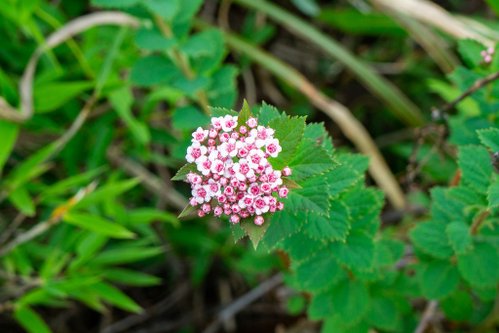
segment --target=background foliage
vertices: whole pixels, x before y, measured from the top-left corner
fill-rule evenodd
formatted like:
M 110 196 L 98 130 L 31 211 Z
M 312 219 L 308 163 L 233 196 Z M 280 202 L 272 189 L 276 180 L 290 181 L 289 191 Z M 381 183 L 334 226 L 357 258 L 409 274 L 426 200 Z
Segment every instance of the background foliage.
M 498 7 L 495 1 L 442 1 L 436 20 L 425 1 L 325 1 L 99 0 L 85 1 L 5 0 L 0 7 L 0 183 L 0 331 L 5 332 L 169 332 L 263 331 L 316 332 L 494 332 L 499 322 L 499 176 L 499 111 L 498 54 L 487 64 L 479 52 L 496 44 Z M 182 164 L 193 129 L 207 124 L 210 115 L 239 110 L 245 97 L 262 123 L 274 127 L 286 153 L 281 166 L 288 164 L 295 170 L 291 179 L 301 187 L 291 191 L 284 211 L 275 214 L 264 228 L 230 226 L 227 221 L 191 218 L 180 222 L 177 217 L 187 202 L 189 187 L 170 180 Z M 373 157 L 379 149 L 401 194 L 402 208 L 373 168 L 383 161 Z M 98 24 L 77 34 L 67 28 L 74 19 L 90 22 L 89 14 L 114 18 L 112 24 Z M 41 57 L 32 83 L 25 73 L 34 54 Z M 34 113 L 19 121 L 7 116 L 12 113 L 24 115 L 31 90 Z M 375 145 L 366 149 L 359 138 L 365 138 L 354 120 L 365 126 Z M 450 103 L 478 82 L 478 89 L 458 103 Z M 68 39 L 51 48 L 54 31 Z M 422 17 L 402 4 L 412 4 L 428 15 Z M 259 296 L 255 303 L 246 293 L 250 288 Z M 242 238 L 247 232 L 256 247 Z

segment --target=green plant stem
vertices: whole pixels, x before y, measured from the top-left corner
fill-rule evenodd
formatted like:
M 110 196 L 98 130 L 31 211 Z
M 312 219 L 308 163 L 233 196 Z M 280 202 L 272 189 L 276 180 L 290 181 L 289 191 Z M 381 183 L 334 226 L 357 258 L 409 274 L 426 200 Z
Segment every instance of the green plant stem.
M 484 210 L 486 211 L 482 211 L 474 220 L 470 228 L 470 232 L 472 235 L 476 235 L 478 232 L 481 226 L 486 219 L 490 214 L 490 211 L 488 210 Z
M 231 34 L 225 32 L 224 37 L 229 47 L 249 57 L 275 75 L 300 91 L 310 100 L 312 104 L 322 111 L 338 124 L 344 135 L 354 143 L 358 150 L 370 157 L 369 170 L 373 178 L 384 191 L 392 205 L 397 209 L 403 209 L 406 204 L 404 194 L 394 176 L 370 135 L 366 129 L 351 113 L 345 106 L 329 98 L 322 93 L 298 71 L 260 49 Z M 198 21 L 198 26 L 206 28 L 208 26 Z
M 266 14 L 292 32 L 313 43 L 324 51 L 329 55 L 345 65 L 358 79 L 364 86 L 385 103 L 396 117 L 410 126 L 419 126 L 425 123 L 424 118 L 420 110 L 394 85 L 383 77 L 379 75 L 369 66 L 357 58 L 349 51 L 343 47 L 337 42 L 315 28 L 303 20 L 282 9 L 264 0 L 234 0 L 234 1 L 247 7 L 252 8 Z
M 177 47 L 173 47 L 171 53 L 173 58 L 177 65 L 189 80 L 193 80 L 196 76 L 189 63 L 188 60 L 180 51 Z M 168 39 L 173 38 L 173 34 L 170 28 L 159 15 L 155 14 L 154 13 L 153 17 L 156 24 L 163 35 Z M 210 115 L 209 102 L 205 91 L 202 90 L 196 93 L 199 105 L 206 114 Z

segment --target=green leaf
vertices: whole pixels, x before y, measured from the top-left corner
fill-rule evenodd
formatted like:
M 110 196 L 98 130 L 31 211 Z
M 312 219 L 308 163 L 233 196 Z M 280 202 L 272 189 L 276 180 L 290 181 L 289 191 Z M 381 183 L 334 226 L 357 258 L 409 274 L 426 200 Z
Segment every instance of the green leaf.
M 328 288 L 333 284 L 337 282 L 340 278 L 344 277 L 344 272 L 341 267 L 332 254 L 327 251 L 321 251 L 297 265 L 298 266 L 294 269 L 296 276 L 296 280 L 300 289 L 306 291 L 317 292 Z
M 118 248 L 110 249 L 96 255 L 90 262 L 91 264 L 96 265 L 116 265 L 132 263 L 144 260 L 158 255 L 164 252 L 162 248 L 152 248 L 130 247 L 120 247 Z
M 372 297 L 370 304 L 370 309 L 366 315 L 366 319 L 370 324 L 378 329 L 383 330 L 390 331 L 394 331 L 399 323 L 400 319 L 400 314 L 398 313 L 397 306 L 396 302 L 392 299 L 384 297 Z
M 340 201 L 331 201 L 330 213 L 329 217 L 315 214 L 313 211 L 309 212 L 307 218 L 307 223 L 304 228 L 304 232 L 312 238 L 324 241 L 345 241 L 350 229 L 349 216 L 347 207 Z
M 117 307 L 126 311 L 137 313 L 142 312 L 142 308 L 133 300 L 121 291 L 118 289 L 106 283 L 101 282 L 91 286 L 87 288 L 97 294 L 106 302 Z
M 211 75 L 210 85 L 207 89 L 207 95 L 211 106 L 212 105 L 217 105 L 221 107 L 225 107 L 229 108 L 233 107 L 236 100 L 238 94 L 237 89 L 237 79 L 238 71 L 237 67 L 230 65 L 223 65 Z
M 329 206 L 328 185 L 323 177 L 320 174 L 319 176 L 313 177 L 299 183 L 302 188 L 290 191 L 288 197 L 284 200 L 285 204 L 285 210 L 289 210 L 291 212 L 298 212 L 303 211 L 305 212 L 312 211 L 316 214 L 323 215 L 328 215 Z
M 173 48 L 178 43 L 174 38 L 169 39 L 165 38 L 161 33 L 161 32 L 155 29 L 150 29 L 143 27 L 137 31 L 135 38 L 135 42 L 137 46 L 143 49 L 151 51 L 161 51 L 166 52 Z
M 128 230 L 124 227 L 118 224 L 109 221 L 103 218 L 98 216 L 85 213 L 69 212 L 64 215 L 63 219 L 65 222 L 82 228 L 88 230 L 108 236 L 118 238 L 134 238 L 135 234 Z
M 497 264 L 499 261 L 499 257 L 496 248 L 486 243 L 476 243 L 473 250 L 461 255 L 458 255 L 458 267 L 460 272 L 464 279 L 474 287 L 491 287 L 496 285 L 499 280 L 499 267 Z
M 323 242 L 309 238 L 305 233 L 298 232 L 283 240 L 279 245 L 279 247 L 286 251 L 294 263 L 304 260 L 321 251 L 328 252 L 327 246 Z M 307 243 L 306 247 L 302 246 Z
M 462 172 L 462 181 L 463 181 L 480 193 L 486 192 L 490 182 L 493 169 L 489 153 L 485 148 L 477 146 L 463 146 L 459 148 L 458 163 Z
M 139 208 L 128 212 L 127 215 L 129 223 L 134 224 L 148 224 L 155 221 L 162 222 L 167 222 L 173 225 L 177 226 L 179 222 L 176 216 L 169 212 L 156 209 L 152 208 Z
M 172 115 L 172 123 L 174 128 L 181 130 L 190 130 L 205 126 L 209 123 L 209 118 L 204 114 L 196 107 L 191 105 L 180 107 L 175 109 Z
M 182 181 L 186 179 L 187 175 L 192 172 L 197 172 L 197 167 L 195 163 L 190 163 L 186 164 L 179 169 L 175 175 L 171 180 L 176 181 L 182 180 Z
M 104 277 L 109 280 L 113 282 L 119 283 L 132 286 L 150 286 L 157 285 L 161 283 L 161 279 L 157 277 L 147 274 L 126 269 L 121 269 L 115 268 L 111 269 L 107 267 L 104 273 Z
M 85 197 L 74 206 L 76 208 L 82 208 L 90 206 L 97 203 L 101 203 L 107 200 L 115 198 L 124 193 L 128 191 L 134 187 L 139 183 L 139 179 L 127 179 L 129 180 L 124 180 L 110 183 L 103 186 L 85 196 Z
M 112 106 L 116 112 L 127 126 L 138 143 L 144 145 L 150 143 L 150 134 L 148 128 L 146 124 L 141 122 L 134 117 L 132 113 L 133 96 L 129 88 L 123 87 L 113 92 L 109 95 L 109 99 Z
M 166 1 L 162 0 L 142 0 L 142 4 L 149 10 L 153 13 L 158 15 L 164 19 L 168 21 L 172 21 L 180 10 L 180 0 L 170 0 Z
M 429 222 L 419 223 L 410 233 L 410 237 L 415 246 L 422 251 L 437 258 L 444 259 L 449 258 L 453 253 L 452 247 L 450 245 L 446 233 L 446 224 L 431 221 Z
M 347 206 L 349 214 L 350 226 L 352 230 L 362 231 L 367 233 L 369 235 L 374 236 L 379 227 L 379 215 L 384 203 L 382 192 L 373 188 L 353 188 L 353 189 L 343 194 L 339 199 L 334 199 L 340 201 Z
M 291 235 L 299 231 L 303 226 L 306 221 L 306 214 L 303 212 L 298 212 L 297 214 L 293 214 L 286 206 L 285 209 L 277 212 L 273 214 L 268 224 L 269 224 L 268 228 L 265 234 L 265 243 L 268 247 L 272 248 L 279 242 Z
M 469 293 L 458 289 L 452 294 L 448 297 L 440 301 L 440 306 L 444 313 L 446 317 L 453 321 L 464 322 L 469 320 L 474 313 L 474 302 Z
M 329 290 L 328 291 L 314 295 L 312 299 L 308 309 L 308 313 L 309 319 L 314 320 L 318 320 L 323 319 L 335 313 L 335 310 L 333 304 L 333 296 Z
M 374 249 L 375 251 L 373 240 L 363 232 L 351 232 L 348 236 L 345 242 L 338 241 L 330 244 L 329 249 L 334 256 L 342 263 L 351 269 L 360 270 L 368 270 L 372 268 L 374 257 Z
M 458 50 L 462 58 L 467 65 L 471 68 L 477 67 L 482 63 L 482 58 L 480 52 L 485 49 L 485 46 L 475 40 L 469 39 L 463 39 L 458 41 Z
M 198 208 L 189 204 L 182 210 L 182 211 L 178 216 L 179 220 L 180 219 L 188 217 L 192 217 L 197 212 Z
M 34 103 L 36 112 L 43 113 L 54 111 L 68 103 L 70 101 L 82 95 L 82 93 L 93 88 L 94 84 L 93 82 L 83 81 L 78 81 L 74 82 L 62 82 L 44 83 L 43 85 L 37 86 L 34 90 Z
M 370 296 L 366 287 L 362 281 L 346 279 L 334 286 L 334 288 L 330 291 L 333 298 L 333 305 L 334 313 L 340 317 L 344 324 L 349 325 L 357 323 L 362 319 L 369 309 L 370 303 Z
M 435 261 L 423 265 L 419 277 L 419 283 L 423 294 L 426 298 L 439 300 L 449 295 L 457 288 L 459 281 L 459 274 L 455 266 L 453 266 L 449 261 Z
M 314 141 L 307 139 L 303 139 L 300 143 L 294 156 L 289 165 L 293 172 L 292 177 L 293 179 L 298 181 L 302 179 L 305 179 L 311 176 L 325 172 L 333 168 L 336 164 L 330 157 L 326 150 Z
M 2 143 L 0 146 L 0 175 L 5 164 L 9 157 L 16 142 L 19 129 L 19 125 L 15 124 L 1 120 L 0 121 L 0 132 L 2 136 Z
M 35 206 L 34 202 L 29 193 L 25 187 L 20 187 L 14 191 L 9 194 L 9 199 L 12 203 L 19 211 L 28 216 L 34 216 L 35 212 Z
M 275 138 L 278 139 L 282 149 L 277 158 L 269 158 L 269 161 L 274 168 L 280 170 L 289 164 L 293 158 L 299 144 L 302 139 L 305 128 L 305 117 L 292 117 L 283 116 L 269 122 L 269 127 L 275 130 Z
M 245 101 L 244 99 L 242 108 L 238 115 L 238 127 L 243 126 L 243 125 L 246 126 L 246 123 L 249 118 L 253 117 L 250 106 L 246 100 Z
M 254 223 L 252 218 L 247 219 L 240 222 L 241 228 L 245 230 L 246 233 L 250 239 L 255 250 L 258 246 L 259 242 L 261 241 L 270 225 L 270 217 L 264 216 L 265 220 L 264 224 L 259 226 Z
M 28 307 L 23 306 L 21 307 L 17 307 L 14 312 L 14 316 L 16 320 L 27 332 L 32 333 L 53 333 L 50 329 L 40 316 L 34 311 Z
M 492 152 L 499 152 L 499 129 L 495 128 L 487 128 L 489 129 L 484 129 L 477 132 L 481 142 L 484 145 L 491 149 Z
M 497 15 L 499 15 L 499 2 L 498 2 L 495 0 L 486 0 L 487 3 L 495 13 Z
M 130 7 L 136 5 L 142 1 L 143 0 L 91 0 L 92 5 L 98 6 L 106 8 L 125 8 Z
M 132 83 L 141 86 L 150 86 L 169 83 L 174 78 L 182 75 L 172 61 L 168 57 L 157 55 L 151 55 L 140 59 L 135 63 L 131 70 L 130 79 Z
M 472 249 L 473 245 L 472 243 L 472 239 L 468 225 L 463 222 L 453 222 L 446 226 L 446 233 L 450 244 L 454 250 L 455 254 L 462 254 L 467 252 Z
M 368 160 L 365 156 L 353 154 L 335 154 L 335 160 L 336 164 L 335 168 L 326 174 L 327 180 L 330 190 L 330 195 L 335 196 L 350 188 L 362 180 L 363 180 L 364 174 L 368 166 Z
M 271 121 L 278 118 L 282 116 L 278 109 L 273 106 L 268 104 L 262 101 L 262 105 L 256 113 L 258 120 L 259 124 L 263 125 L 264 126 L 268 126 Z
M 495 208 L 499 207 L 499 178 L 496 178 L 496 179 L 490 186 L 487 192 L 488 201 L 491 208 Z
M 196 73 L 201 74 L 207 73 L 212 71 L 219 66 L 223 59 L 225 54 L 224 40 L 219 29 L 208 29 L 190 36 L 181 49 L 191 60 L 191 64 Z

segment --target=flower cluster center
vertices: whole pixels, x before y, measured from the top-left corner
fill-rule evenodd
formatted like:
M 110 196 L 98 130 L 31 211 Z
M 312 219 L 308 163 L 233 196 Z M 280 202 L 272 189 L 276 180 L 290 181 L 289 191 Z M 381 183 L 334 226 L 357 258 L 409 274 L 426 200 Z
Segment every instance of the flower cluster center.
M 250 118 L 242 125 L 238 127 L 238 117 L 228 115 L 224 117 L 215 117 L 211 119 L 211 125 L 209 129 L 198 128 L 192 135 L 192 144 L 187 148 L 186 161 L 196 164 L 196 172 L 190 172 L 185 180 L 191 185 L 192 195 L 189 202 L 191 206 L 198 207 L 198 216 L 202 217 L 210 213 L 217 217 L 227 215 L 232 223 L 239 223 L 242 219 L 253 217 L 254 224 L 261 225 L 265 222 L 262 214 L 275 212 L 283 209 L 284 203 L 278 199 L 287 197 L 288 189 L 283 183 L 282 177 L 291 175 L 291 170 L 288 166 L 281 170 L 274 170 L 268 159 L 277 157 L 282 150 L 278 139 L 274 137 L 275 132 L 272 128 L 259 125 L 257 118 Z

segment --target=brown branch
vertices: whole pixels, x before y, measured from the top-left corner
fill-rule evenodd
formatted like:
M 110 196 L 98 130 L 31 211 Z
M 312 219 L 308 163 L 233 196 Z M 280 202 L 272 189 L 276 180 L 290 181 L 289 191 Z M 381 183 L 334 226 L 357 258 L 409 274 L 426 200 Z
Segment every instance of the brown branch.
M 282 284 L 283 280 L 283 276 L 279 273 L 267 280 L 258 285 L 258 286 L 247 293 L 243 295 L 219 312 L 216 318 L 202 333 L 214 333 L 218 331 L 221 325 L 229 319 L 233 317 L 247 306 L 255 301 L 273 289 Z
M 471 87 L 470 87 L 457 98 L 438 109 L 434 109 L 434 111 L 438 111 L 442 113 L 446 113 L 452 109 L 458 104 L 466 98 L 475 92 L 482 88 L 498 79 L 499 79 L 499 72 L 496 72 L 478 80 L 473 83 Z
M 470 232 L 472 235 L 476 235 L 478 232 L 482 224 L 490 214 L 490 211 L 488 210 L 484 210 L 486 211 L 481 212 L 474 220 L 470 228 Z
M 434 318 L 438 307 L 438 301 L 434 300 L 433 300 L 429 302 L 428 302 L 421 319 L 417 327 L 414 332 L 415 333 L 424 333 L 426 329 L 431 322 Z

